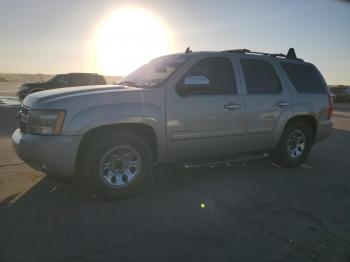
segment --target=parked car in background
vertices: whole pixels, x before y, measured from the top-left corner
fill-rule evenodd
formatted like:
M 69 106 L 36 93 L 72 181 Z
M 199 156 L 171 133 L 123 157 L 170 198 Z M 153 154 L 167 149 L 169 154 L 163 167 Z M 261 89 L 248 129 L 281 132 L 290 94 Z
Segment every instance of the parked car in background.
M 329 91 L 333 101 L 335 101 L 336 97 L 336 96 L 333 92 Z
M 26 83 L 21 85 L 17 94 L 19 98 L 23 99 L 29 94 L 41 91 L 58 88 L 69 87 L 79 86 L 100 85 L 105 85 L 106 82 L 103 76 L 95 73 L 69 73 L 67 74 L 58 74 L 48 80 L 44 82 Z
M 329 89 L 332 95 L 333 99 L 333 101 L 338 102 L 350 102 L 350 88 L 349 86 L 341 85 L 332 85 L 334 86 L 329 86 Z
M 321 74 L 315 66 L 296 57 L 293 49 L 288 55 L 259 53 L 244 49 L 218 52 L 189 52 L 165 56 L 155 59 L 119 81 L 116 85 L 48 90 L 28 96 L 23 102 L 19 115 L 20 127 L 12 136 L 13 145 L 18 155 L 32 167 L 54 176 L 71 177 L 97 194 L 110 197 L 122 197 L 135 192 L 152 179 L 152 169 L 155 164 L 177 162 L 187 168 L 219 165 L 239 160 L 270 156 L 274 162 L 286 167 L 294 167 L 302 164 L 306 160 L 313 145 L 325 139 L 332 129 L 331 119 L 333 108 L 332 100 L 326 83 Z

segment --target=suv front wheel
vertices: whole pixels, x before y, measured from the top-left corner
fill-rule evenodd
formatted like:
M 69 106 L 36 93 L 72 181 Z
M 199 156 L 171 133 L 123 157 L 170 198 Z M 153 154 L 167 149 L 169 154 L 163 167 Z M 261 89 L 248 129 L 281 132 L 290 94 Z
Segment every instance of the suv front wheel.
M 276 149 L 274 149 L 271 156 L 273 161 L 282 166 L 287 167 L 293 167 L 298 166 L 305 162 L 308 156 L 312 146 L 312 133 L 310 127 L 306 123 L 302 122 L 293 122 L 288 124 L 282 136 Z
M 105 198 L 124 197 L 139 191 L 146 183 L 150 178 L 152 171 L 152 152 L 148 143 L 139 135 L 131 133 L 119 133 L 115 134 L 109 134 L 97 137 L 89 146 L 80 163 L 80 171 L 78 175 L 80 181 L 87 185 L 89 190 Z

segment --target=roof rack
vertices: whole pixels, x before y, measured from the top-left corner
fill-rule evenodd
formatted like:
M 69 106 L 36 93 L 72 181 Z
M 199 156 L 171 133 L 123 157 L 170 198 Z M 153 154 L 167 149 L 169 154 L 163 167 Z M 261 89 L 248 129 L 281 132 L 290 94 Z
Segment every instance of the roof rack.
M 293 59 L 301 61 L 304 61 L 296 56 L 294 48 L 290 48 L 287 54 L 287 55 L 279 53 L 275 54 L 260 52 L 251 51 L 247 49 L 242 49 L 226 50 L 222 51 L 224 52 L 233 53 L 250 54 L 264 55 L 272 57 L 277 57 L 282 58 Z
M 191 51 L 190 47 L 187 47 L 185 51 L 185 54 L 189 54 L 192 53 L 192 49 Z

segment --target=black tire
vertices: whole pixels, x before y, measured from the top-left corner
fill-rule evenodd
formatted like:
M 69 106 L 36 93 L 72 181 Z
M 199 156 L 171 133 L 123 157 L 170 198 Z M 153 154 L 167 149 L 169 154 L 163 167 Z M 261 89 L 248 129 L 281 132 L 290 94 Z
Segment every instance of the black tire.
M 142 137 L 137 134 L 131 133 L 123 133 L 112 134 L 110 133 L 105 133 L 94 138 L 93 141 L 89 141 L 90 144 L 85 149 L 85 151 L 79 161 L 78 165 L 78 173 L 75 181 L 79 186 L 83 186 L 89 192 L 105 199 L 116 198 L 121 198 L 132 195 L 137 192 L 150 181 L 152 175 L 153 159 L 150 145 Z M 102 176 L 100 169 L 100 164 L 104 155 L 110 150 L 119 146 L 127 146 L 137 151 L 141 159 L 141 166 L 140 171 L 133 181 L 128 185 L 124 187 L 114 187 L 108 184 Z
M 302 122 L 293 122 L 288 124 L 284 131 L 277 147 L 273 150 L 271 155 L 272 161 L 284 167 L 295 167 L 300 165 L 304 163 L 308 156 L 310 152 L 313 143 L 312 138 L 312 132 L 310 128 L 306 123 Z M 304 136 L 305 140 L 303 151 L 297 156 L 292 157 L 293 154 L 289 152 L 289 141 L 292 135 L 297 135 L 301 136 L 301 134 Z

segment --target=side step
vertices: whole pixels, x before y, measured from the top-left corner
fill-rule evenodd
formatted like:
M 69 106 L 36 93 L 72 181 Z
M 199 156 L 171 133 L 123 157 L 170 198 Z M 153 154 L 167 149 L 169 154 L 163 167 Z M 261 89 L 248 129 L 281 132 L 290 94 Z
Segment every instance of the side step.
M 238 162 L 243 161 L 258 159 L 265 158 L 269 156 L 269 154 L 267 153 L 264 153 L 257 155 L 243 156 L 231 159 L 226 160 L 208 161 L 201 161 L 186 163 L 183 164 L 184 168 L 188 169 L 192 168 L 205 167 L 210 167 L 212 168 L 220 166 L 230 166 L 230 163 Z

